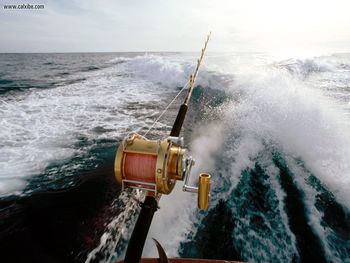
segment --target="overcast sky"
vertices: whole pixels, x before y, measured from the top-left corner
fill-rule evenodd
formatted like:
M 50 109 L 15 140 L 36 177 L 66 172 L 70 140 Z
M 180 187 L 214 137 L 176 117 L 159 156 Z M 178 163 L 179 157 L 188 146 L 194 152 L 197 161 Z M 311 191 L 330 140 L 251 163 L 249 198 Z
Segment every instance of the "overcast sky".
M 31 0 L 27 1 L 1 0 L 0 19 L 0 52 L 73 52 L 118 51 L 198 51 L 207 33 L 212 30 L 213 36 L 208 50 L 230 52 L 295 52 L 308 53 L 350 52 L 350 0 L 215 0 L 87 0 Z M 23 4 L 45 4 L 45 10 L 4 10 L 3 4 Z

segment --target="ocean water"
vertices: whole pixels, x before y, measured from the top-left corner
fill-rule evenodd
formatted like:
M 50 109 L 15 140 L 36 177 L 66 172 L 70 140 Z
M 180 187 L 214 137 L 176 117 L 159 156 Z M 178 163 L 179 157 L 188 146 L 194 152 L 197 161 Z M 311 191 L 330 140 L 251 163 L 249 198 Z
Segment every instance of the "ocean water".
M 337 54 L 315 57 L 277 58 L 263 53 L 208 53 L 200 72 L 183 132 L 185 143 L 197 163 L 192 172 L 195 176 L 203 170 L 212 174 L 211 208 L 205 212 L 196 210 L 196 195 L 181 192 L 180 182 L 171 195 L 162 197 L 159 209 L 155 215 L 144 251 L 144 256 L 157 256 L 151 237 L 156 238 L 163 246 L 169 257 L 188 257 L 244 260 L 251 262 L 350 262 L 350 54 Z M 143 198 L 142 193 L 132 192 L 121 193 L 113 178 L 113 165 L 115 150 L 124 136 L 133 131 L 144 132 L 185 83 L 194 66 L 198 54 L 186 53 L 88 53 L 84 54 L 0 54 L 0 249 L 6 263 L 24 259 L 35 262 L 111 262 L 122 258 L 139 210 L 138 202 Z M 166 137 L 176 116 L 179 99 L 148 136 L 152 138 Z M 23 251 L 23 256 L 17 254 L 18 249 Z

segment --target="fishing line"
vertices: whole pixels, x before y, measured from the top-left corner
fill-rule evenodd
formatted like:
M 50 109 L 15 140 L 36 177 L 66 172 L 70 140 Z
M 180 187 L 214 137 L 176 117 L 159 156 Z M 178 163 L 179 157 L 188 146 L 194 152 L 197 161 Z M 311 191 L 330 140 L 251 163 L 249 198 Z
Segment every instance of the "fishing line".
M 154 126 L 165 113 L 173 102 L 177 99 L 177 98 L 187 86 L 188 84 L 189 90 L 187 96 L 186 96 L 184 104 L 187 105 L 189 104 L 189 101 L 191 97 L 196 79 L 200 68 L 201 63 L 203 59 L 205 51 L 211 35 L 211 31 L 208 35 L 203 48 L 202 48 L 200 56 L 198 60 L 197 59 L 197 64 L 195 69 L 193 73 L 190 76 L 189 80 L 185 85 L 175 97 L 169 104 L 162 113 L 156 120 L 146 133 L 143 136 L 145 137 L 148 133 Z
M 158 123 L 160 119 L 166 112 L 169 108 L 175 101 L 186 88 L 187 88 L 190 81 L 188 81 L 184 86 L 177 94 L 173 99 L 166 107 L 163 111 L 154 122 L 150 128 L 143 134 L 143 137 L 147 137 L 145 136 L 153 129 L 156 124 L 157 123 Z M 141 128 L 141 129 L 145 127 L 145 126 Z
M 198 60 L 194 71 L 190 76 L 189 80 L 188 81 L 178 93 L 174 98 L 166 107 L 163 111 L 154 122 L 151 126 L 142 136 L 142 137 L 146 138 L 146 136 L 154 127 L 159 121 L 162 116 L 166 113 L 169 108 L 184 90 L 188 87 L 189 90 L 184 103 L 186 105 L 188 105 L 190 99 L 193 91 L 194 86 L 200 67 L 202 61 L 211 35 L 211 31 L 207 37 L 203 48 L 202 48 L 200 56 Z M 148 126 L 146 125 L 138 129 L 139 130 L 141 130 L 146 127 Z M 128 134 L 137 133 L 137 132 L 138 131 L 136 130 Z

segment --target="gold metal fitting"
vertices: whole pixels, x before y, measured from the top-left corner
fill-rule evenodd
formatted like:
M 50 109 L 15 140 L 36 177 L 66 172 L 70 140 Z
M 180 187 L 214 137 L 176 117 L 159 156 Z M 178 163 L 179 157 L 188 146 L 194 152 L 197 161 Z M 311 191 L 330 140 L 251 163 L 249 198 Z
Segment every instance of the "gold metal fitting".
M 207 210 L 209 206 L 210 190 L 210 180 L 211 176 L 207 173 L 202 173 L 199 175 L 198 190 L 198 208 L 200 209 Z
M 116 180 L 123 188 L 127 187 L 140 189 L 154 192 L 156 194 L 169 194 L 175 186 L 176 180 L 183 180 L 183 166 L 186 150 L 172 141 L 171 139 L 157 140 L 149 140 L 137 134 L 135 134 L 130 137 L 125 138 L 118 148 L 116 155 L 115 163 L 114 167 Z

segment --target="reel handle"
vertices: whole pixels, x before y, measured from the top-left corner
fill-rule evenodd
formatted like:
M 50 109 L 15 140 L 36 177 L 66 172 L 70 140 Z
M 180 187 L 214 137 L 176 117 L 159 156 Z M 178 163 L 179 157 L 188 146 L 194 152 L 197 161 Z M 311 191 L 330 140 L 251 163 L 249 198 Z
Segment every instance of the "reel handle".
M 188 183 L 192 166 L 194 165 L 194 161 L 192 157 L 188 157 L 186 161 L 186 167 L 184 175 L 185 181 L 185 182 L 183 186 L 183 191 L 188 192 L 197 193 L 198 195 L 198 208 L 202 210 L 207 210 L 209 206 L 210 198 L 210 182 L 211 178 L 210 174 L 206 173 L 200 173 L 198 180 L 198 187 L 192 186 L 191 187 Z

